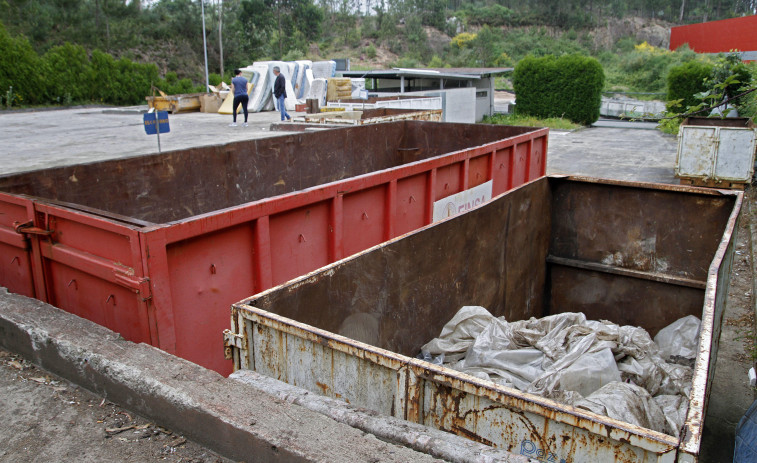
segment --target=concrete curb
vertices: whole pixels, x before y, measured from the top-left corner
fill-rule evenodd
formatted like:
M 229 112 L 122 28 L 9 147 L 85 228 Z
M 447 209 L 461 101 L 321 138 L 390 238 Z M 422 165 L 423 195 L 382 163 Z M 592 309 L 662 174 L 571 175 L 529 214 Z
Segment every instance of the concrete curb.
M 335 421 L 321 414 L 264 393 L 261 389 L 233 380 L 147 345 L 128 342 L 110 330 L 36 300 L 9 293 L 0 287 L 0 345 L 7 350 L 20 354 L 37 365 L 172 430 L 178 432 L 220 454 L 235 460 L 263 462 L 301 461 L 346 462 L 412 462 L 437 461 L 433 457 L 390 442 L 385 442 L 350 426 Z

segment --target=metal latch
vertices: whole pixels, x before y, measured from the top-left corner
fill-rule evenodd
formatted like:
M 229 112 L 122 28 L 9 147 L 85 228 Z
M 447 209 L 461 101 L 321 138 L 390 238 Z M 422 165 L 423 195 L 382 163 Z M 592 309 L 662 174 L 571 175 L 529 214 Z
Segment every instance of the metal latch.
M 16 233 L 23 234 L 28 234 L 44 236 L 49 236 L 53 234 L 53 230 L 47 230 L 39 228 L 34 226 L 33 221 L 23 223 L 17 222 L 13 222 L 14 229 Z
M 224 341 L 224 354 L 226 360 L 233 360 L 233 353 L 232 348 L 236 348 L 242 350 L 245 348 L 245 341 L 244 336 L 234 333 L 230 329 L 225 329 L 223 333 Z

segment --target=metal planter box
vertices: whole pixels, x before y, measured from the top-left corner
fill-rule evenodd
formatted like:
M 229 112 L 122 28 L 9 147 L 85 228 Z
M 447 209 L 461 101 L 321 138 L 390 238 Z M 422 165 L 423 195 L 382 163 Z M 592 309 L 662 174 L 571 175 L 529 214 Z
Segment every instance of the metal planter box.
M 751 182 L 754 169 L 757 130 L 749 119 L 738 118 L 732 119 L 692 118 L 685 119 L 680 128 L 675 174 L 681 179 L 681 183 L 728 188 L 734 187 L 743 189 L 743 184 Z
M 225 335 L 237 369 L 251 369 L 286 382 L 366 408 L 444 430 L 545 461 L 584 462 L 696 462 L 698 456 L 733 254 L 733 236 L 743 194 L 687 187 L 572 178 L 544 177 L 512 190 L 467 213 L 420 229 L 233 305 L 232 328 Z M 570 311 L 582 311 L 589 318 L 645 327 L 651 335 L 678 318 L 694 313 L 703 320 L 687 418 L 680 439 L 508 388 L 414 358 L 421 346 L 437 335 L 445 323 L 464 305 L 481 305 L 510 321 Z M 691 233 L 691 223 L 697 223 L 697 233 Z
M 548 129 L 407 121 L 290 135 L 9 175 L 0 177 L 0 284 L 17 293 L 37 298 L 108 327 L 132 341 L 147 343 L 226 375 L 232 371 L 231 362 L 224 359 L 222 331 L 228 327 L 228 310 L 231 303 L 432 222 L 433 202 L 492 180 L 495 195 L 545 174 Z

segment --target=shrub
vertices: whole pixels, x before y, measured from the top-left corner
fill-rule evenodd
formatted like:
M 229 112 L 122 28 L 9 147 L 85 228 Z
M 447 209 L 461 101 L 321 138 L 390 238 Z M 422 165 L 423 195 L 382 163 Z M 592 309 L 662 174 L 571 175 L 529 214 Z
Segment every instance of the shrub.
M 373 44 L 371 44 L 363 50 L 369 59 L 375 59 L 377 55 L 377 50 Z
M 84 102 L 92 99 L 93 77 L 89 58 L 85 49 L 79 45 L 67 44 L 53 48 L 42 57 L 45 67 L 49 71 L 46 80 L 48 87 L 47 93 L 49 100 L 55 103 L 69 104 L 73 102 Z
M 673 67 L 668 74 L 667 79 L 667 100 L 670 102 L 681 101 L 678 103 L 671 103 L 668 108 L 673 111 L 681 111 L 690 106 L 696 106 L 700 101 L 693 96 L 706 90 L 706 84 L 705 80 L 709 77 L 713 69 L 712 65 L 696 60 L 680 65 Z
M 634 46 L 632 51 L 623 52 L 619 55 L 615 54 L 601 54 L 602 63 L 608 71 L 608 80 L 611 86 L 624 88 L 630 91 L 662 93 L 666 91 L 669 71 L 675 66 L 697 59 L 698 55 L 686 47 L 682 47 L 675 51 L 670 51 L 652 46 L 644 42 L 641 44 Z M 628 46 L 625 41 L 623 46 Z
M 157 65 L 136 63 L 124 58 L 116 60 L 110 55 L 96 50 L 92 53 L 91 64 L 95 83 L 93 95 L 94 99 L 101 102 L 120 105 L 144 103 L 144 98 L 151 94 L 151 84 L 160 87 Z
M 208 82 L 210 85 L 217 86 L 222 82 L 222 79 L 220 75 L 216 73 L 210 73 L 208 76 Z
M 514 71 L 513 84 L 517 100 L 516 112 L 543 118 L 564 117 L 577 123 L 588 125 L 598 120 L 602 89 L 604 85 L 604 71 L 596 59 L 578 54 L 559 56 L 548 55 L 540 58 L 529 56 L 518 62 Z
M 466 32 L 462 32 L 451 39 L 451 44 L 459 48 L 463 48 L 472 41 L 476 39 L 476 34 Z
M 438 56 L 434 55 L 428 64 L 428 67 L 433 68 L 443 68 L 445 65 L 444 61 Z
M 754 121 L 757 116 L 757 91 L 754 91 L 741 98 L 739 109 L 740 116 L 750 118 Z M 753 62 L 747 65 L 747 69 L 749 70 L 751 78 L 751 87 L 757 86 L 757 62 Z
M 0 25 L 0 95 L 4 96 L 4 105 L 9 107 L 15 104 L 38 104 L 46 101 L 46 85 L 44 80 L 47 74 L 42 62 L 25 37 L 12 38 L 1 23 Z M 13 87 L 12 91 L 8 90 Z

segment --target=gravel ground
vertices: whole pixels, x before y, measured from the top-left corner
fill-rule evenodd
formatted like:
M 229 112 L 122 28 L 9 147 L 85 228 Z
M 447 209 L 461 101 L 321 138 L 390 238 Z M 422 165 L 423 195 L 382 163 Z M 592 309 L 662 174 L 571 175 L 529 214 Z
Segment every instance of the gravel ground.
M 0 442 L 0 462 L 122 462 L 126 463 L 163 462 L 226 463 L 230 461 L 178 435 L 58 377 L 38 368 L 19 356 L 0 349 Z

